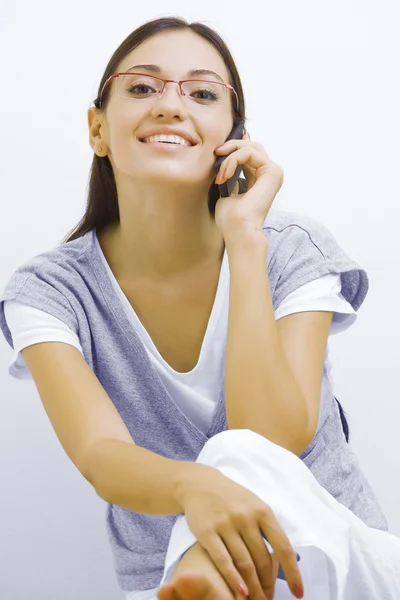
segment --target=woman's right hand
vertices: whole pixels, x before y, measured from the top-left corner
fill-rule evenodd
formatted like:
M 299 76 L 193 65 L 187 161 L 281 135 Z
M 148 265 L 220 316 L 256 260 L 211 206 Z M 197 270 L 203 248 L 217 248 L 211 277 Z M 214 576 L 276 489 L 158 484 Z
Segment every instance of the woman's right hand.
M 287 536 L 281 528 L 271 509 L 260 498 L 244 487 L 224 475 L 215 468 L 196 463 L 196 467 L 177 487 L 176 496 L 184 511 L 188 526 L 200 544 L 208 553 L 234 594 L 250 595 L 251 600 L 265 600 L 265 597 L 273 598 L 279 564 L 281 565 L 291 592 L 297 598 L 303 598 L 303 586 L 294 551 Z M 263 540 L 262 532 L 275 551 L 273 560 Z M 249 594 L 240 589 L 240 585 L 246 583 Z

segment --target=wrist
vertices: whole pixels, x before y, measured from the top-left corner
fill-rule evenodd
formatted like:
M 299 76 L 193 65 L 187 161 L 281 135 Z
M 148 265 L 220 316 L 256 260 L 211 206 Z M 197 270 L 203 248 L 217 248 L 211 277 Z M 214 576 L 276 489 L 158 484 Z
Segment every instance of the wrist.
M 186 512 L 186 508 L 191 500 L 198 497 L 201 492 L 208 489 L 213 489 L 215 482 L 225 476 L 217 469 L 208 465 L 196 462 L 194 463 L 186 463 L 187 467 L 182 468 L 174 481 L 174 500 L 182 507 L 182 512 Z
M 224 237 L 225 245 L 227 251 L 228 257 L 232 258 L 237 255 L 241 256 L 245 254 L 249 254 L 255 258 L 258 256 L 265 258 L 268 247 L 268 241 L 262 229 L 260 230 L 250 230 L 248 227 L 231 233 Z
M 211 468 L 200 463 L 192 462 L 187 462 L 182 464 L 182 469 L 181 467 L 173 480 L 173 496 L 175 500 L 180 506 L 184 512 L 185 497 L 193 491 L 194 483 L 198 481 L 201 474 L 205 469 Z

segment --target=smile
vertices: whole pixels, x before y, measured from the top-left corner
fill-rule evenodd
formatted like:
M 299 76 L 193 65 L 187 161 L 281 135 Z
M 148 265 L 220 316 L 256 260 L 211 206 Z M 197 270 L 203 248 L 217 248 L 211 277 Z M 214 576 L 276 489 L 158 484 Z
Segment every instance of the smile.
M 188 146 L 192 146 L 191 142 L 177 135 L 170 135 L 161 134 L 157 135 L 153 135 L 146 138 L 139 140 L 145 143 L 162 143 L 179 145 Z

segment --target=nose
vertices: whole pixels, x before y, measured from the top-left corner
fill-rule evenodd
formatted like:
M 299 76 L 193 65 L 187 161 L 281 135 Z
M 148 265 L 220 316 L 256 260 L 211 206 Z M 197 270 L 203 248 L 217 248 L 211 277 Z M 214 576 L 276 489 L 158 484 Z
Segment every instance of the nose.
M 157 96 L 152 111 L 152 116 L 155 117 L 162 114 L 166 117 L 177 116 L 181 118 L 185 118 L 187 114 L 187 107 L 183 97 L 181 96 L 180 91 L 179 84 L 174 82 L 166 82 L 164 89 L 161 96 Z

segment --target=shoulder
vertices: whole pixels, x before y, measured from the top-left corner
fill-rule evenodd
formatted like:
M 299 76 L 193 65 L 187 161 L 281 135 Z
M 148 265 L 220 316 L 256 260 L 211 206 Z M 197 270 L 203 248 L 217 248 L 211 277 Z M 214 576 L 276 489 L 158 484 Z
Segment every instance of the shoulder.
M 70 242 L 61 244 L 28 260 L 16 269 L 9 278 L 0 296 L 0 327 L 5 335 L 9 336 L 4 310 L 5 301 L 17 301 L 29 306 L 46 312 L 61 320 L 76 332 L 78 330 L 77 313 L 80 309 L 79 300 L 75 294 L 81 285 L 83 269 L 81 265 L 85 264 L 85 253 L 90 247 L 90 240 L 87 235 Z
M 284 298 L 299 287 L 328 274 L 335 274 L 340 275 L 341 285 L 341 293 L 352 306 L 354 310 L 358 310 L 365 298 L 368 290 L 368 279 L 366 271 L 352 258 L 347 254 L 327 227 L 311 217 L 296 213 L 275 210 L 269 213 L 263 227 L 264 233 L 268 240 L 268 272 L 275 308 L 280 305 Z
M 3 296 L 12 290 L 14 294 L 18 294 L 35 282 L 39 285 L 45 282 L 56 284 L 57 280 L 62 288 L 63 281 L 66 282 L 68 278 L 76 276 L 79 269 L 79 264 L 90 246 L 89 233 L 74 241 L 58 245 L 27 260 L 14 271 L 6 283 Z
M 331 232 L 326 226 L 309 216 L 299 213 L 276 210 L 269 213 L 263 225 L 264 232 L 270 243 L 274 246 L 291 246 L 295 249 L 301 240 L 308 241 L 310 248 L 313 247 L 322 254 L 328 253 L 331 246 L 337 246 L 337 242 Z

